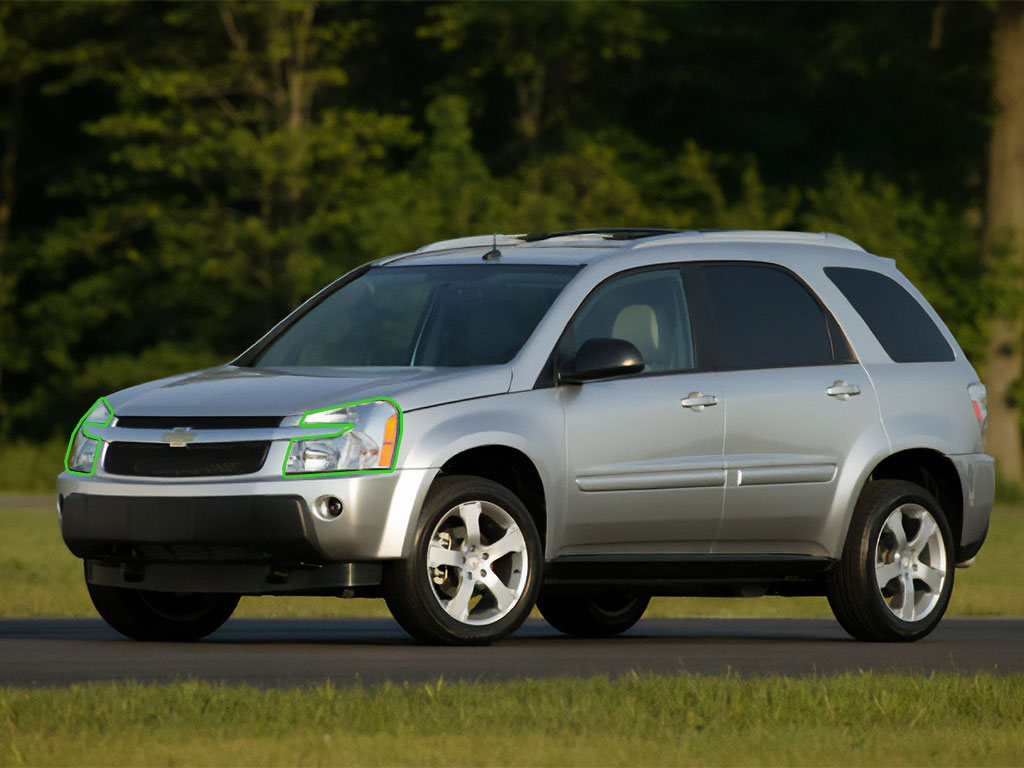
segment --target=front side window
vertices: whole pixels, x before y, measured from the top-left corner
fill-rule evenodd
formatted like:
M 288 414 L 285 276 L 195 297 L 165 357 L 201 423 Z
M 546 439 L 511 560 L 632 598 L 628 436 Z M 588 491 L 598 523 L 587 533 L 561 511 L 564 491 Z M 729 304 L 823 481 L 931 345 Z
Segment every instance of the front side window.
M 784 270 L 765 265 L 749 264 L 707 264 L 700 267 L 706 290 L 715 337 L 713 347 L 716 367 L 723 369 L 750 369 L 822 365 L 852 361 L 852 355 L 835 322 L 805 286 Z
M 374 268 L 326 296 L 279 334 L 249 363 L 256 367 L 309 366 L 368 367 L 456 367 L 507 363 L 515 356 L 578 267 L 570 266 L 485 264 L 470 265 L 395 266 Z
M 597 338 L 616 338 L 631 342 L 640 352 L 645 365 L 644 373 L 692 370 L 695 363 L 693 340 L 681 274 L 676 267 L 636 272 L 612 279 L 599 286 L 582 305 L 567 329 L 568 352 L 574 355 L 586 340 Z

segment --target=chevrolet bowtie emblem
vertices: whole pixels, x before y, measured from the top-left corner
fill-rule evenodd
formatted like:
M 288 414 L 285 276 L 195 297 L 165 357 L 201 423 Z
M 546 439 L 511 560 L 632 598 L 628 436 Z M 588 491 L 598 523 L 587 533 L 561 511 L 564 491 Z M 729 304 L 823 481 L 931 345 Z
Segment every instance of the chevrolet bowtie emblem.
M 195 440 L 195 436 L 191 429 L 183 427 L 176 427 L 176 428 L 164 434 L 161 440 L 173 448 L 179 448 L 186 447 L 187 444 Z

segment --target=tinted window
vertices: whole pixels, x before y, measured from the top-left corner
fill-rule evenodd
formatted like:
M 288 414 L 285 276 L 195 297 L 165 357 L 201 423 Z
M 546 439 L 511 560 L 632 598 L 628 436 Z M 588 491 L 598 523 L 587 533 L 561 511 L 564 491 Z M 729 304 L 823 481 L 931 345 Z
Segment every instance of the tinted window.
M 570 325 L 570 348 L 574 354 L 585 341 L 595 338 L 619 338 L 633 343 L 640 352 L 645 364 L 645 372 L 688 370 L 694 368 L 694 350 L 681 275 L 677 268 L 630 273 L 607 281 L 597 288 L 581 307 Z
M 826 274 L 850 302 L 871 330 L 891 359 L 896 362 L 930 362 L 953 361 L 953 350 L 919 302 L 899 284 L 887 276 L 869 270 L 833 267 L 824 269 Z
M 578 267 L 489 264 L 455 266 L 445 265 L 374 268 L 324 298 L 269 344 L 253 363 L 257 367 L 286 366 L 414 366 L 447 367 L 499 364 L 511 361 Z
M 834 322 L 806 287 L 785 271 L 773 267 L 747 264 L 716 264 L 701 266 L 716 335 L 714 350 L 716 365 L 723 369 L 784 367 L 828 364 L 849 358 L 849 354 L 833 355 L 833 343 L 829 328 Z M 845 346 L 845 341 L 837 332 L 836 337 Z

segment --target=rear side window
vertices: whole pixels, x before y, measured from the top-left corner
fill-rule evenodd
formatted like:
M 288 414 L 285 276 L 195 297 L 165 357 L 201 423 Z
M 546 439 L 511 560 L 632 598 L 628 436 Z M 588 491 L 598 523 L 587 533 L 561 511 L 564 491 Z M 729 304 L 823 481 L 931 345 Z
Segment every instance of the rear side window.
M 786 271 L 765 265 L 747 264 L 708 264 L 701 267 L 715 333 L 714 351 L 716 366 L 722 369 L 747 369 L 824 365 L 852 361 L 852 354 L 834 320 L 805 286 Z
M 900 285 L 889 277 L 873 271 L 853 268 L 830 267 L 825 269 L 825 273 L 844 295 L 869 327 L 885 351 L 893 361 L 902 363 L 915 362 L 945 362 L 954 360 L 954 352 L 938 328 L 918 301 Z

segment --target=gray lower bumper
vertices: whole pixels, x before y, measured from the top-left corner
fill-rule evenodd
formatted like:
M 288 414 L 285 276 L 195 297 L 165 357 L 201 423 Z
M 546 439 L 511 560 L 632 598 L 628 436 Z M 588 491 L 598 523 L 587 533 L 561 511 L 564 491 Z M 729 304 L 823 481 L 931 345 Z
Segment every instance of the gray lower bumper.
M 86 559 L 86 580 L 92 584 L 167 592 L 197 592 L 251 595 L 332 595 L 345 597 L 376 596 L 382 577 L 382 563 L 333 563 L 317 566 L 278 567 L 255 563 L 109 563 Z
M 305 500 L 298 495 L 214 497 L 138 497 L 71 494 L 62 501 L 62 533 L 69 550 L 86 560 L 86 580 L 93 584 L 159 591 L 258 594 L 313 594 L 342 595 L 371 594 L 382 578 L 381 563 L 332 562 L 319 545 Z
M 62 534 L 69 549 L 77 556 L 118 561 L 131 559 L 183 561 L 238 560 L 278 563 L 322 563 L 330 560 L 321 549 L 304 500 L 299 496 L 183 497 L 179 498 L 110 496 L 86 494 L 71 494 L 63 500 L 61 508 Z

